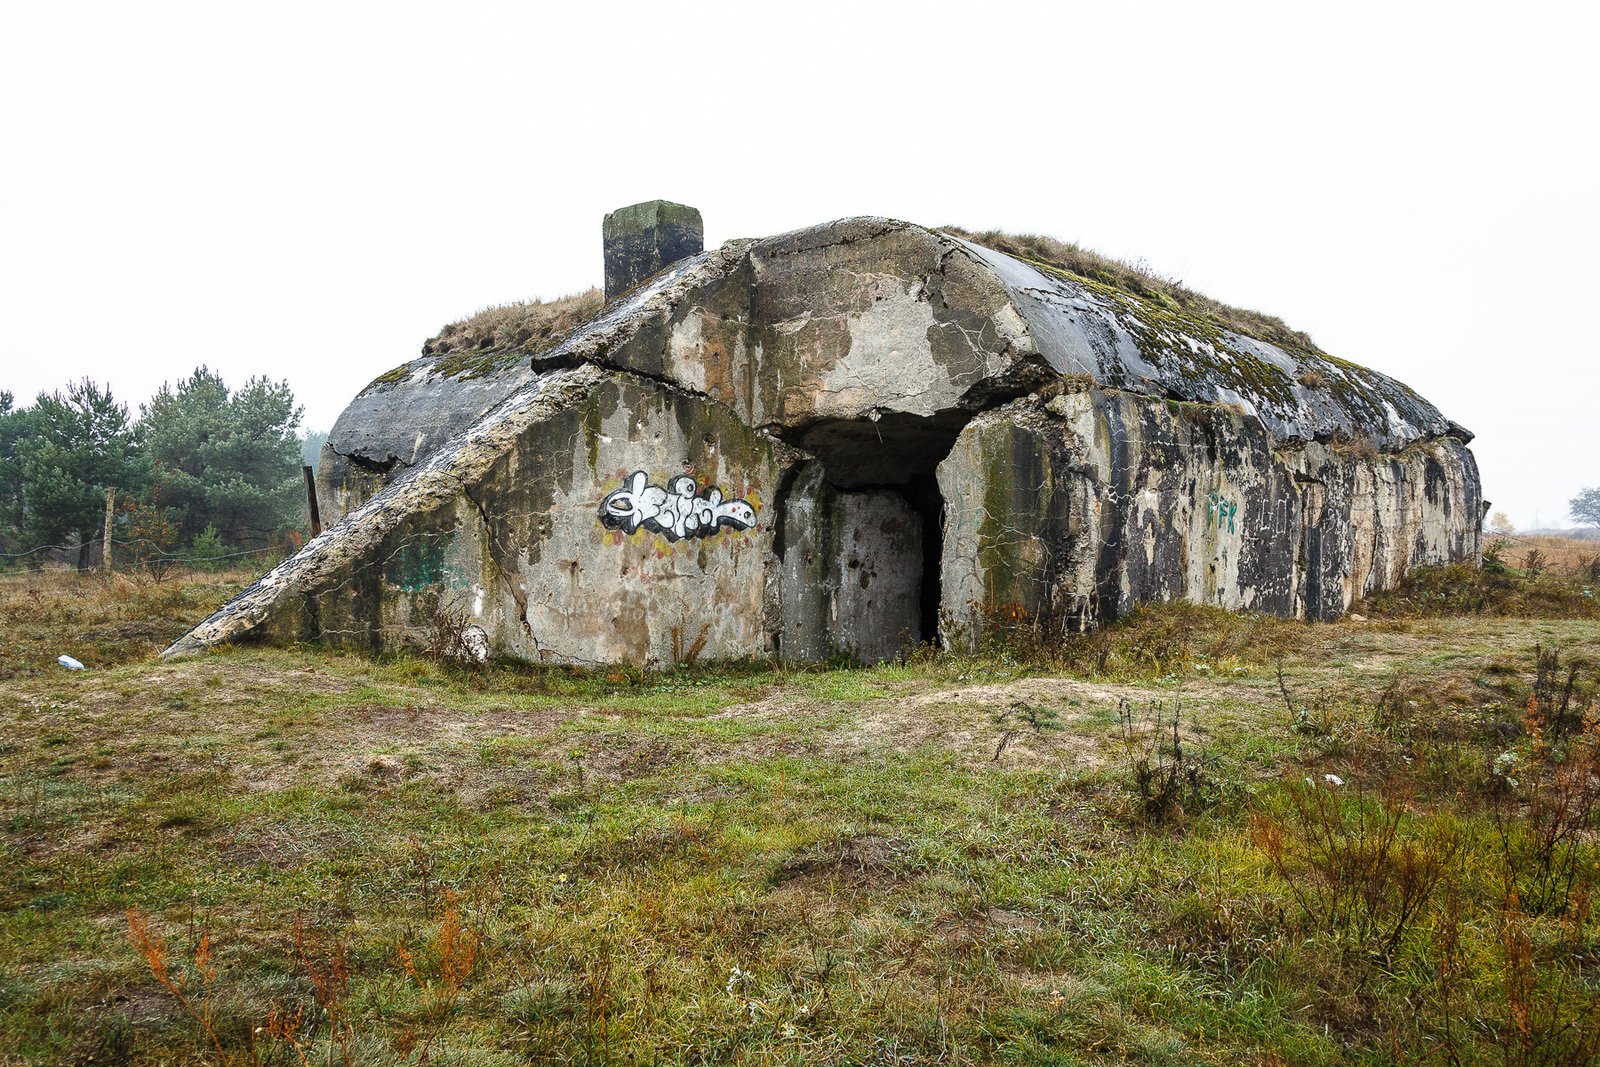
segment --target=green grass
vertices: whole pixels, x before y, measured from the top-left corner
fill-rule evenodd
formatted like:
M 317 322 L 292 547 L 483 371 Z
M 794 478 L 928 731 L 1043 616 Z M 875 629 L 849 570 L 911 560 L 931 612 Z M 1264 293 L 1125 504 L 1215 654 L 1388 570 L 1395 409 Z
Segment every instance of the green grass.
M 1561 1028 L 1595 993 L 1596 929 L 1582 901 L 1508 910 L 1502 870 L 1533 900 L 1527 865 L 1507 864 L 1500 827 L 1518 844 L 1547 743 L 1523 732 L 1536 641 L 1580 665 L 1580 702 L 1600 660 L 1600 627 L 1593 620 L 1455 616 L 1307 626 L 1179 608 L 1152 611 L 1048 656 L 1014 648 L 845 671 L 746 664 L 658 673 L 537 670 L 506 664 L 469 672 L 406 656 L 378 660 L 318 649 L 237 648 L 167 665 L 152 650 L 238 587 L 240 575 L 105 592 L 68 575 L 0 579 L 0 614 L 12 634 L 0 702 L 0 1055 L 20 1062 L 251 1063 L 251 1033 L 300 1010 L 296 1034 L 314 1063 L 340 1062 L 311 975 L 344 944 L 350 979 L 334 1009 L 347 1022 L 352 1061 L 460 1063 L 1292 1063 L 1503 1062 L 1501 1044 L 1537 1051 L 1594 1023 Z M 1347 782 L 1321 819 L 1361 846 L 1353 821 L 1390 797 L 1400 845 L 1460 839 L 1394 952 L 1317 906 L 1309 816 L 1296 813 L 1297 790 L 1329 773 Z M 1157 823 L 1130 768 L 1158 757 L 1149 730 L 1154 703 L 1180 711 L 1183 750 L 1197 785 Z M 128 908 L 149 916 L 196 1005 L 204 992 L 193 957 L 204 937 L 216 968 L 204 1013 L 224 1052 L 160 985 L 129 939 Z M 453 987 L 439 930 L 450 915 L 472 935 L 471 970 Z M 1501 751 L 1518 752 L 1525 792 L 1507 800 L 1489 769 Z M 288 1043 L 262 1031 L 255 1046 L 262 1062 L 298 1063 Z M 1578 837 L 1577 885 L 1598 883 L 1588 827 Z M 88 649 L 86 673 L 59 671 L 53 656 Z M 1559 750 L 1571 765 L 1588 750 L 1573 741 Z

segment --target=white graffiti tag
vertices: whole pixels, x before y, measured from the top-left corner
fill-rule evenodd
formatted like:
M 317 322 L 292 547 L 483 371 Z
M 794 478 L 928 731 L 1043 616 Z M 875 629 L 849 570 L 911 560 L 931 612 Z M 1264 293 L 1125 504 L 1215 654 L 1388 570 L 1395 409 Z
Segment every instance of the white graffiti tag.
M 632 534 L 642 527 L 661 534 L 671 541 L 692 537 L 710 537 L 724 527 L 747 531 L 756 525 L 756 509 L 744 500 L 725 500 L 720 489 L 711 486 L 698 493 L 695 478 L 684 475 L 671 477 L 664 487 L 649 484 L 645 471 L 636 471 L 625 480 L 622 487 L 608 494 L 600 504 L 599 519 L 604 526 Z

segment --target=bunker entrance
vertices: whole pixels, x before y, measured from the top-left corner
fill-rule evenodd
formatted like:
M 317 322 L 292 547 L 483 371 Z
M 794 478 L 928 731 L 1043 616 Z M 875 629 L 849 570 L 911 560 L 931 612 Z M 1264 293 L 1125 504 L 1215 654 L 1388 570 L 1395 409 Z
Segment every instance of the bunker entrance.
M 777 652 L 785 658 L 814 661 L 842 653 L 870 663 L 889 659 L 926 641 L 937 641 L 945 506 L 934 471 L 949 453 L 964 421 L 888 414 L 875 421 L 835 421 L 813 425 L 794 441 L 817 459 L 801 466 L 779 501 L 779 554 L 781 558 L 783 622 Z

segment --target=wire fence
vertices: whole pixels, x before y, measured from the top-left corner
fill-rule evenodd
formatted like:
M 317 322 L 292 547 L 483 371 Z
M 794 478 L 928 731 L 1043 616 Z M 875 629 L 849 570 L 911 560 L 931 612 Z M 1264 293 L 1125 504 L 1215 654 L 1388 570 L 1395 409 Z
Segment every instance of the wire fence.
M 1527 545 L 1535 547 L 1544 547 L 1537 538 L 1551 538 L 1576 542 L 1585 542 L 1594 546 L 1600 552 L 1600 538 L 1585 537 L 1578 533 L 1560 533 L 1520 535 L 1513 532 L 1499 531 L 1486 529 L 1483 534 L 1485 539 L 1501 539 L 1521 545 Z
M 191 566 L 202 569 L 227 560 L 258 559 L 278 559 L 293 551 L 293 546 L 266 546 L 214 553 L 194 549 L 176 552 L 168 551 L 161 543 L 148 538 L 112 538 L 112 545 L 123 548 L 140 550 L 122 557 L 113 552 L 112 570 L 148 568 L 153 565 Z M 40 545 L 14 551 L 0 552 L 0 567 L 19 564 L 26 568 L 29 564 L 49 562 L 48 552 L 75 553 L 90 549 L 93 567 L 104 566 L 99 554 L 103 551 L 103 541 L 96 539 L 87 542 Z

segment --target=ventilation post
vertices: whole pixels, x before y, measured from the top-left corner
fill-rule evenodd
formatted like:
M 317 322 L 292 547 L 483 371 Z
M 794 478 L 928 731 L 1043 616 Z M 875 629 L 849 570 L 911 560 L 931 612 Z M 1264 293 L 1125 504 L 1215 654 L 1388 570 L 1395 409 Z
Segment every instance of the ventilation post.
M 698 209 L 663 200 L 653 200 L 618 209 L 605 216 L 603 226 L 605 300 L 609 302 L 670 265 L 704 250 L 703 222 Z

